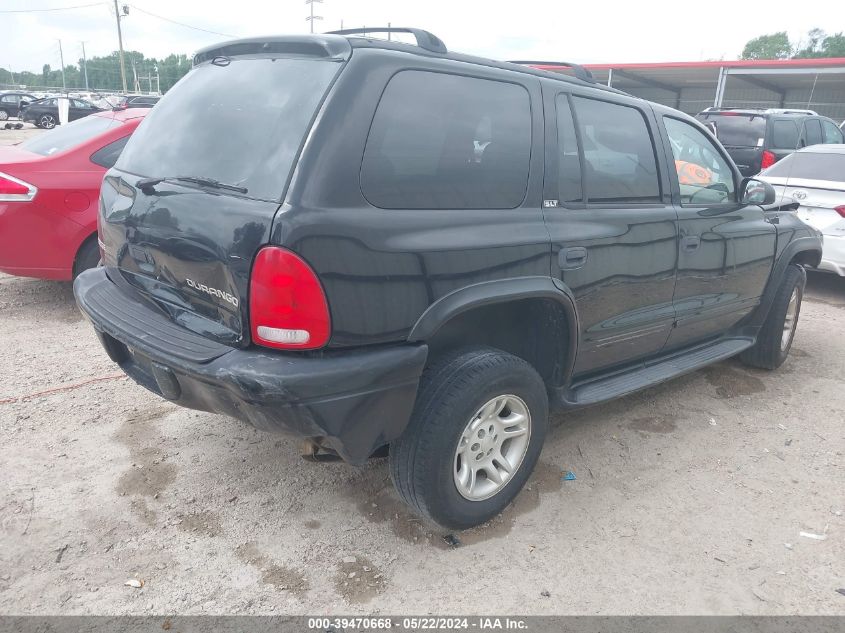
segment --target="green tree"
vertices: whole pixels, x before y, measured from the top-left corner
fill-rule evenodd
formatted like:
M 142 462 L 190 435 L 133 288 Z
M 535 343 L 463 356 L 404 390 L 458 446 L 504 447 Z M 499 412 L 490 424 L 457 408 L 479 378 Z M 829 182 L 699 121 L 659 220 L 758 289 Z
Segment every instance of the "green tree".
M 845 57 L 845 34 L 839 32 L 834 35 L 828 36 L 825 39 L 822 45 L 822 52 L 824 57 Z
M 792 46 L 789 41 L 787 33 L 784 31 L 777 33 L 759 36 L 747 42 L 740 58 L 749 60 L 762 59 L 787 59 L 791 57 L 792 51 Z

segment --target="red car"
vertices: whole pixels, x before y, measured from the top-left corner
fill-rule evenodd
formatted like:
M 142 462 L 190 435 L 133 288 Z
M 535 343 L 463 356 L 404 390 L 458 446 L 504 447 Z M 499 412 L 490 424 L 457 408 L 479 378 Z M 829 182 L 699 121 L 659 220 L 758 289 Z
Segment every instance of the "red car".
M 146 109 L 129 109 L 123 111 L 98 113 L 56 128 L 15 145 L 0 147 L 0 271 L 13 275 L 58 280 L 70 280 L 84 270 L 96 266 L 100 258 L 96 234 L 99 191 L 106 170 L 114 165 L 129 137 L 150 110 Z

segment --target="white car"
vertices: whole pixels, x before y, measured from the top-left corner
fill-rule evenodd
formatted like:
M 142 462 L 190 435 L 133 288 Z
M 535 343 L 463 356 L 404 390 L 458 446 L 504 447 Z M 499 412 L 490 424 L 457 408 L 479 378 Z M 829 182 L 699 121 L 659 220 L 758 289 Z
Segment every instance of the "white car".
M 800 205 L 797 211 L 799 219 L 823 232 L 823 255 L 819 269 L 845 276 L 845 144 L 828 144 L 808 146 L 792 153 L 759 174 L 757 178 L 772 184 L 782 199 L 795 201 Z

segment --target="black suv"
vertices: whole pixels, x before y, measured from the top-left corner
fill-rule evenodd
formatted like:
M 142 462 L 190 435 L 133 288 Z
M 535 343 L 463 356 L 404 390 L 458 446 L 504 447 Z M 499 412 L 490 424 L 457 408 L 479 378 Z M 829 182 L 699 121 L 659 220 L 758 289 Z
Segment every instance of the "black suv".
M 805 146 L 820 144 L 843 144 L 843 134 L 834 121 L 811 110 L 761 109 L 708 108 L 696 117 L 711 129 L 726 149 L 744 176 L 753 176 L 782 158 Z
M 80 274 L 73 291 L 110 357 L 146 389 L 185 407 L 228 414 L 264 430 L 292 432 L 304 439 L 303 454 L 314 460 L 340 458 L 357 465 L 389 450 L 390 472 L 400 496 L 418 512 L 450 528 L 467 528 L 493 517 L 513 499 L 531 474 L 547 432 L 549 409 L 573 409 L 609 400 L 738 354 L 753 367 L 776 368 L 790 351 L 808 266 L 819 264 L 820 236 L 791 213 L 761 209 L 775 199 L 770 185 L 742 178 L 720 144 L 692 117 L 591 82 L 584 71 L 573 77 L 448 52 L 441 41 L 427 32 L 410 29 L 419 45 L 375 40 L 353 32 L 240 40 L 200 50 L 191 70 L 149 114 L 103 182 L 99 217 L 103 267 Z

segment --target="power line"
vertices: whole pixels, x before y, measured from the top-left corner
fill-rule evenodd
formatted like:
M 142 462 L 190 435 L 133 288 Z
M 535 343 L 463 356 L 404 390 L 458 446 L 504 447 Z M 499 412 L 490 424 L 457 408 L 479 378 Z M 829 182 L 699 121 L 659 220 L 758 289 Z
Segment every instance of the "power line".
M 164 17 L 142 9 L 136 5 L 129 5 L 134 9 L 140 12 L 155 18 L 178 25 L 191 29 L 221 36 L 234 38 L 238 36 L 197 27 L 181 22 Z
M 31 9 L 9 10 L 0 10 L 0 13 L 6 14 L 17 13 L 26 13 L 49 12 L 70 10 L 100 6 L 105 3 L 102 2 L 88 4 L 63 7 Z

